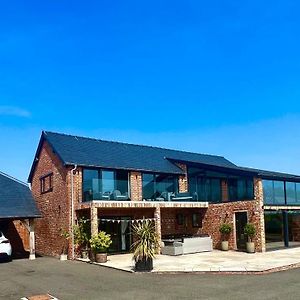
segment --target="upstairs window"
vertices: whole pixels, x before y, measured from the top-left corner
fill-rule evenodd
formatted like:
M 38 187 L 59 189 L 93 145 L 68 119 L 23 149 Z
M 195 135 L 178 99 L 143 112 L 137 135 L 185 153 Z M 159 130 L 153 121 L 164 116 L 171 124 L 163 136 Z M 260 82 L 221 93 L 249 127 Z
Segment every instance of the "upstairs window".
M 40 178 L 40 189 L 42 194 L 45 193 L 53 191 L 53 173 L 50 173 L 41 177 Z

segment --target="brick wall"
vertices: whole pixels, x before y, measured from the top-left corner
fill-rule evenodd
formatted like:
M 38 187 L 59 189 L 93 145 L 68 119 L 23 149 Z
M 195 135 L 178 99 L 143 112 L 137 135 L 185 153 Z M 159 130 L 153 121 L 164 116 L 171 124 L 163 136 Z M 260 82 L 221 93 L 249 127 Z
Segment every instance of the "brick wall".
M 66 230 L 70 229 L 70 203 L 67 190 L 68 177 L 68 173 L 61 163 L 59 159 L 48 144 L 44 141 L 40 154 L 39 159 L 36 166 L 31 185 L 33 195 L 36 201 L 38 207 L 42 214 L 42 218 L 36 220 L 35 230 L 36 238 L 36 252 L 43 255 L 48 255 L 57 256 L 61 254 L 62 249 L 62 245 L 64 241 L 60 236 L 60 229 Z M 40 187 L 40 177 L 53 171 L 53 191 L 41 194 Z

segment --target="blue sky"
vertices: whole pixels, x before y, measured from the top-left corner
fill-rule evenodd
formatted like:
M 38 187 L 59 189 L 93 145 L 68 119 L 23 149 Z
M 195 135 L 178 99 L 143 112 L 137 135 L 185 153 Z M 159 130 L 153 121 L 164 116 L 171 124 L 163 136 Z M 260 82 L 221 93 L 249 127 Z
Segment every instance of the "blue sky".
M 300 3 L 296 1 L 172 1 L 8 1 L 0 6 L 0 169 L 22 180 L 26 180 L 38 141 L 41 129 L 129 142 L 147 144 L 221 155 L 240 165 L 262 168 L 300 174 L 300 134 L 300 71 L 300 21 L 299 17 Z

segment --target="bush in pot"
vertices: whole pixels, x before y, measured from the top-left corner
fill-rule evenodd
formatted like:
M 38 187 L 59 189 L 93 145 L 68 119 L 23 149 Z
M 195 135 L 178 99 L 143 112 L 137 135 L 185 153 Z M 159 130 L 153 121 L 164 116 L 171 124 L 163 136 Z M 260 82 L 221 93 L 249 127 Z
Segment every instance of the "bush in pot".
M 244 228 L 244 233 L 248 238 L 248 242 L 246 244 L 246 249 L 248 253 L 254 253 L 255 251 L 255 243 L 254 245 L 253 238 L 254 238 L 256 233 L 256 229 L 254 225 L 250 223 L 247 223 Z
M 96 262 L 101 263 L 103 263 L 107 262 L 107 249 L 109 248 L 112 243 L 111 236 L 105 232 L 103 231 L 99 231 L 98 234 L 93 235 L 90 240 L 90 245 L 92 250 L 95 254 L 95 258 Z
M 61 251 L 60 259 L 61 261 L 65 261 L 67 260 L 68 248 L 68 242 L 70 238 L 70 233 L 66 230 L 61 229 L 60 231 L 60 235 L 64 240 L 62 248 L 62 253 Z
M 132 225 L 133 234 L 135 238 L 135 241 L 132 246 L 133 256 L 135 263 L 135 271 L 151 271 L 153 268 L 153 259 L 154 259 L 159 247 L 158 237 L 155 228 L 155 224 L 149 220 L 145 220 L 141 223 Z
M 229 236 L 232 231 L 232 227 L 231 225 L 227 223 L 222 223 L 219 229 L 219 230 L 222 235 L 221 249 L 224 251 L 228 251 L 228 242 Z
M 81 252 L 81 257 L 85 259 L 89 258 L 88 252 L 89 254 L 89 241 L 91 237 L 91 235 L 90 222 L 85 218 L 83 217 L 79 219 L 77 223 L 73 228 L 74 239 L 74 243 L 78 246 Z

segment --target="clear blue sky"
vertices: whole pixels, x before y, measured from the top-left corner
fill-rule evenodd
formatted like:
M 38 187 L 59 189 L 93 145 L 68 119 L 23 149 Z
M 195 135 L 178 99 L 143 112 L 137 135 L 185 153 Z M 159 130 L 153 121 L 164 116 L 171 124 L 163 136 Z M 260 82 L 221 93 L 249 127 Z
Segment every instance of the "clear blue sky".
M 42 129 L 114 140 L 154 145 L 193 151 L 223 155 L 237 164 L 300 174 L 300 54 L 300 5 L 299 1 L 124 1 L 12 1 L 1 3 L 0 21 L 0 169 L 22 180 L 26 180 L 38 141 Z

